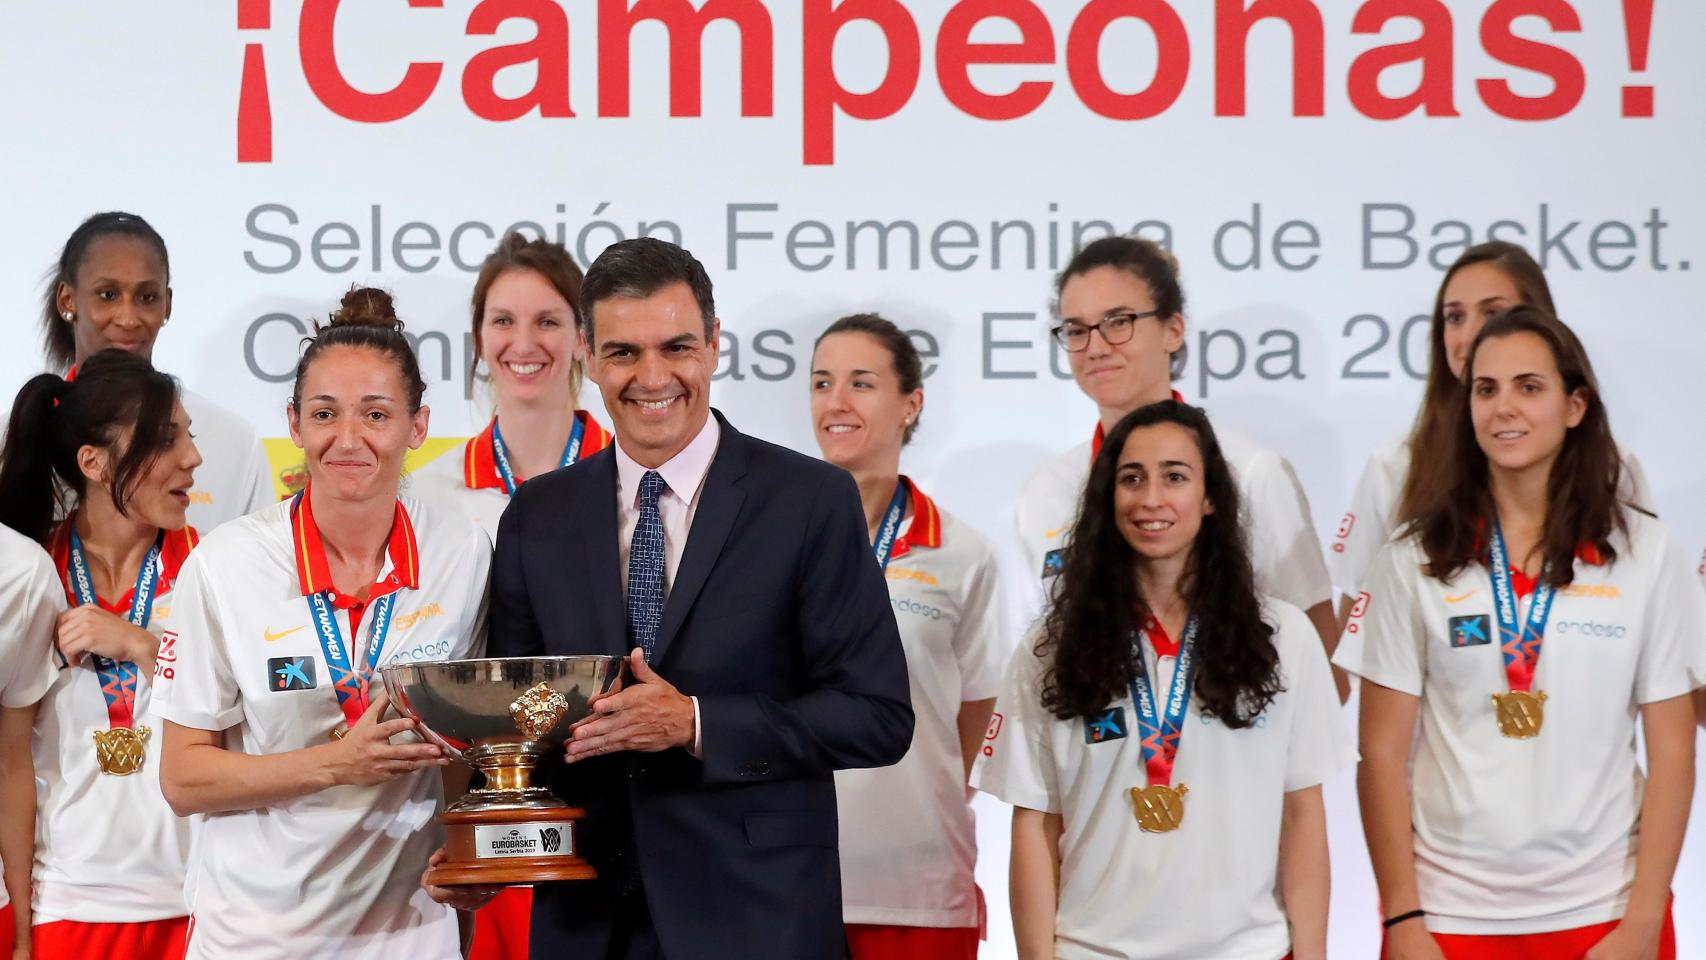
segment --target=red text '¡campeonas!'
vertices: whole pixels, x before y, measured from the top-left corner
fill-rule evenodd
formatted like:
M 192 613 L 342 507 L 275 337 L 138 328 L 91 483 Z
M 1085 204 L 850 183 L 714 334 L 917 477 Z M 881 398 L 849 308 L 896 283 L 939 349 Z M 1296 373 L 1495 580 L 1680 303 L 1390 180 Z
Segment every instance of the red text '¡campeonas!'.
M 1174 106 L 1184 89 L 1196 50 L 1174 0 L 1088 0 L 1052 19 L 1032 0 L 962 0 L 944 4 L 934 34 L 934 73 L 947 103 L 971 118 L 1014 121 L 1035 112 L 1054 92 L 1064 65 L 1066 85 L 1086 110 L 1114 121 L 1156 118 Z M 920 26 L 904 0 L 788 0 L 800 10 L 802 161 L 809 166 L 835 163 L 837 116 L 869 121 L 893 117 L 915 97 L 925 65 Z M 700 117 L 703 45 L 706 28 L 720 21 L 738 31 L 741 116 L 775 116 L 776 31 L 766 0 L 597 0 L 597 117 L 630 117 L 631 39 L 636 26 L 650 20 L 668 32 L 670 117 Z M 1410 39 L 1368 47 L 1351 60 L 1344 84 L 1351 109 L 1370 119 L 1459 116 L 1454 89 L 1454 32 L 1462 26 L 1442 0 L 1364 0 L 1350 19 L 1350 34 L 1378 38 L 1391 25 Z M 487 121 L 576 117 L 570 94 L 568 14 L 557 0 L 480 0 L 461 27 L 462 37 L 494 37 L 508 21 L 522 21 L 535 32 L 530 40 L 482 49 L 460 66 L 460 97 L 470 114 Z M 1586 69 L 1570 50 L 1534 37 L 1582 33 L 1582 18 L 1570 0 L 1490 0 L 1475 26 L 1480 47 L 1490 59 L 1514 72 L 1535 74 L 1524 87 L 1548 92 L 1526 96 L 1499 76 L 1475 79 L 1476 96 L 1491 115 L 1520 122 L 1556 119 L 1577 109 L 1586 88 Z M 1211 38 L 1214 116 L 1245 116 L 1249 35 L 1258 27 L 1289 32 L 1292 116 L 1324 116 L 1326 31 L 1320 5 L 1310 0 L 1214 0 Z M 339 64 L 336 23 L 342 0 L 302 0 L 296 31 L 301 70 L 315 99 L 339 118 L 368 123 L 398 122 L 419 110 L 445 86 L 446 62 L 408 61 L 398 84 L 380 92 L 354 87 Z M 273 130 L 265 50 L 257 32 L 272 30 L 272 0 L 237 0 L 239 30 L 247 33 L 238 120 L 238 161 L 272 162 Z M 1654 88 L 1645 82 L 1654 0 L 1621 0 L 1628 69 L 1621 102 L 1622 117 L 1652 117 Z M 876 87 L 856 92 L 845 87 L 834 66 L 837 37 L 855 23 L 882 33 L 888 64 Z M 1104 36 L 1119 23 L 1138 26 L 1116 36 L 1141 39 L 1140 58 L 1154 52 L 1154 71 L 1140 91 L 1117 91 L 1103 72 Z M 532 66 L 533 87 L 513 97 L 498 94 L 496 76 L 508 68 Z M 408 17 L 445 6 L 444 0 L 389 0 L 386 16 Z M 1381 76 L 1399 67 L 1420 78 L 1398 95 L 1382 89 Z M 972 79 L 1002 66 L 1010 76 L 994 84 Z M 345 37 L 344 51 L 361 48 Z

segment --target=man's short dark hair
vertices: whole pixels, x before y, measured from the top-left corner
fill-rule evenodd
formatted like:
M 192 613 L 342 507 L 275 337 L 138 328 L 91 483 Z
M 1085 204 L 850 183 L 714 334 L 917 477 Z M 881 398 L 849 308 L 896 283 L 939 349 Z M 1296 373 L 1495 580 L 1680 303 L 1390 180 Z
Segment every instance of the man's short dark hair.
M 711 341 L 716 320 L 712 284 L 702 264 L 685 248 L 659 239 L 646 237 L 621 241 L 610 246 L 591 264 L 582 282 L 581 291 L 586 335 L 590 343 L 594 338 L 594 318 L 598 302 L 618 297 L 644 299 L 675 283 L 687 283 L 702 314 L 706 343 Z

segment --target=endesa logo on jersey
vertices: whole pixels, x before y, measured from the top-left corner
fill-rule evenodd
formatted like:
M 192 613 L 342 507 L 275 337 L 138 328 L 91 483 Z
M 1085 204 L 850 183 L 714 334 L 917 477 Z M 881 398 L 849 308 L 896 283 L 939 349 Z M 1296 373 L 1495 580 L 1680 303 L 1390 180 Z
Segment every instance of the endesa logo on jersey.
M 1625 638 L 1628 634 L 1626 626 L 1622 624 L 1582 620 L 1556 621 L 1548 631 L 1555 631 L 1558 636 L 1578 636 L 1594 638 L 1615 639 Z
M 940 620 L 943 615 L 939 608 L 904 598 L 891 598 L 891 604 L 897 612 L 913 615 L 932 620 Z

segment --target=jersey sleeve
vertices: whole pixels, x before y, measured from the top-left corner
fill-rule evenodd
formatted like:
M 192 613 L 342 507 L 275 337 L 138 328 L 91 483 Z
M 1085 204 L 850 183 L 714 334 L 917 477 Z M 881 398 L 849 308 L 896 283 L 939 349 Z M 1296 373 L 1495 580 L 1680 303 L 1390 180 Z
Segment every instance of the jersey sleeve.
M 1041 661 L 1033 651 L 1033 642 L 1029 640 L 1014 651 L 983 747 L 972 772 L 972 785 L 1012 805 L 1049 813 L 1060 813 L 1062 808 L 1051 734 L 1055 720 L 1043 707 L 1040 700 Z
M 1706 684 L 1706 635 L 1701 626 L 1706 623 L 1706 593 L 1694 577 L 1689 558 L 1675 539 L 1663 531 L 1653 560 L 1654 574 L 1642 620 L 1645 625 L 1635 681 L 1635 700 L 1640 705 L 1677 697 Z
M 960 677 L 962 702 L 996 698 L 1001 690 L 1004 655 L 1008 646 L 999 569 L 992 553 L 986 548 L 970 572 L 953 641 Z
M 1341 520 L 1329 550 L 1327 561 L 1334 587 L 1345 596 L 1356 597 L 1378 552 L 1392 535 L 1390 491 L 1383 490 L 1383 471 L 1377 457 L 1371 457 L 1363 471 L 1353 495 L 1350 508 Z
M 1305 610 L 1332 599 L 1333 589 L 1319 545 L 1307 498 L 1290 463 L 1276 454 L 1266 452 L 1253 462 L 1244 485 L 1253 563 L 1260 590 Z
M 209 554 L 204 548 L 189 555 L 174 586 L 172 611 L 164 632 L 155 670 L 153 697 L 156 711 L 164 718 L 185 727 L 220 732 L 236 725 L 243 719 L 239 688 L 231 667 L 225 632 L 229 625 L 222 614 L 206 562 Z
M 1388 543 L 1377 556 L 1368 581 L 1358 596 L 1333 659 L 1334 664 L 1365 679 L 1397 691 L 1420 697 L 1426 673 L 1426 636 L 1415 588 L 1418 573 L 1414 565 L 1414 552 L 1408 542 Z
M 57 617 L 67 606 L 61 584 L 45 553 L 41 553 L 28 576 L 11 585 L 15 592 L 0 605 L 7 612 L 9 621 L 3 625 L 9 636 L 0 641 L 5 647 L 5 656 L 0 659 L 0 706 L 11 708 L 25 707 L 37 703 L 52 685 L 57 674 L 52 652 Z
M 1336 775 L 1351 762 L 1354 755 L 1328 659 L 1310 620 L 1293 606 L 1284 605 L 1277 608 L 1275 619 L 1279 633 L 1274 639 L 1287 654 L 1285 666 L 1286 696 L 1291 704 L 1284 789 L 1289 792 L 1321 784 Z

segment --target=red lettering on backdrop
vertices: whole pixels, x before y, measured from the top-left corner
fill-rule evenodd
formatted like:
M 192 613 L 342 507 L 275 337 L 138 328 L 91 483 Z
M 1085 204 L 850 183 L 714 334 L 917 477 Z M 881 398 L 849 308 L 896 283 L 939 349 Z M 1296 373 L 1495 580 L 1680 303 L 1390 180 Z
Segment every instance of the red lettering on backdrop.
M 1293 115 L 1317 117 L 1324 115 L 1324 31 L 1319 9 L 1307 0 L 1257 0 L 1246 9 L 1245 0 L 1215 0 L 1215 115 L 1220 116 L 1244 116 L 1246 107 L 1246 70 L 1249 33 L 1256 23 L 1265 19 L 1281 20 L 1289 26 L 1292 40 Z
M 435 90 L 444 66 L 434 62 L 409 64 L 401 82 L 390 90 L 380 93 L 368 93 L 350 86 L 337 63 L 335 47 L 335 19 L 342 0 L 304 0 L 299 25 L 299 51 L 305 77 L 311 90 L 324 106 L 340 117 L 358 122 L 385 123 L 406 117 L 422 106 Z M 411 8 L 441 8 L 444 0 L 405 0 Z M 371 44 L 362 49 L 375 49 Z
M 1569 52 L 1556 46 L 1520 37 L 1513 32 L 1513 22 L 1522 17 L 1540 17 L 1556 32 L 1576 33 L 1581 31 L 1581 22 L 1574 8 L 1565 0 L 1496 0 L 1483 17 L 1480 34 L 1486 52 L 1500 62 L 1549 77 L 1554 85 L 1551 92 L 1541 97 L 1527 97 L 1516 94 L 1507 80 L 1499 79 L 1479 79 L 1476 85 L 1482 100 L 1494 113 L 1509 119 L 1529 121 L 1550 120 L 1564 116 L 1579 104 L 1585 88 L 1585 75 L 1581 63 Z
M 915 91 L 920 71 L 921 55 L 917 25 L 904 5 L 897 0 L 804 0 L 803 75 L 804 163 L 811 166 L 834 163 L 834 123 L 837 110 L 855 119 L 876 120 L 891 116 L 908 102 Z M 835 38 L 843 27 L 857 19 L 873 23 L 883 32 L 888 50 L 888 64 L 882 81 L 871 91 L 856 94 L 843 88 L 836 76 L 833 59 Z
M 627 0 L 600 0 L 598 10 L 599 116 L 604 117 L 626 117 L 630 115 L 630 46 L 632 31 L 639 21 L 650 19 L 664 24 L 669 36 L 670 116 L 675 117 L 699 117 L 702 110 L 702 44 L 706 26 L 718 19 L 730 20 L 739 29 L 741 53 L 741 116 L 765 118 L 774 114 L 774 56 L 773 27 L 769 12 L 760 0 L 708 0 L 698 11 L 686 0 L 637 0 L 630 10 Z
M 1182 91 L 1189 71 L 1190 49 L 1186 28 L 1170 4 L 1163 0 L 1092 0 L 1083 7 L 1069 32 L 1066 55 L 1069 78 L 1083 103 L 1098 115 L 1117 120 L 1138 120 L 1152 118 L 1172 107 Z M 1104 32 L 1115 20 L 1133 18 L 1143 21 L 1155 35 L 1158 53 L 1156 71 L 1148 87 L 1134 94 L 1121 94 L 1107 86 L 1101 70 L 1100 43 Z
M 1458 116 L 1453 99 L 1454 66 L 1452 13 L 1438 0 L 1371 0 L 1359 9 L 1352 23 L 1352 34 L 1379 35 L 1393 19 L 1415 19 L 1423 32 L 1416 40 L 1373 48 L 1360 55 L 1351 65 L 1347 84 L 1350 101 L 1357 112 L 1376 120 L 1394 120 L 1421 109 L 1426 116 Z M 1380 91 L 1380 76 L 1389 68 L 1420 61 L 1422 77 L 1413 91 L 1400 97 L 1388 97 Z
M 1019 83 L 1011 92 L 997 95 L 987 93 L 976 86 L 968 75 L 970 65 L 1011 64 L 1036 65 L 1054 63 L 1054 34 L 1047 17 L 1029 0 L 964 0 L 949 11 L 938 32 L 936 49 L 937 73 L 944 95 L 953 105 L 970 116 L 986 120 L 1013 120 L 1031 113 L 1045 101 L 1054 87 L 1052 81 L 1027 81 Z M 1021 31 L 1018 43 L 971 43 L 969 38 L 977 24 L 987 19 L 1005 19 Z
M 520 118 L 537 107 L 541 117 L 573 117 L 570 101 L 569 62 L 569 23 L 561 7 L 551 0 L 482 0 L 471 13 L 465 31 L 468 36 L 493 36 L 504 21 L 517 18 L 533 21 L 536 33 L 531 41 L 484 50 L 471 58 L 463 74 L 461 86 L 464 100 L 475 115 L 490 121 L 507 121 Z M 495 91 L 495 76 L 504 68 L 534 62 L 537 72 L 533 88 L 517 98 L 504 98 Z

